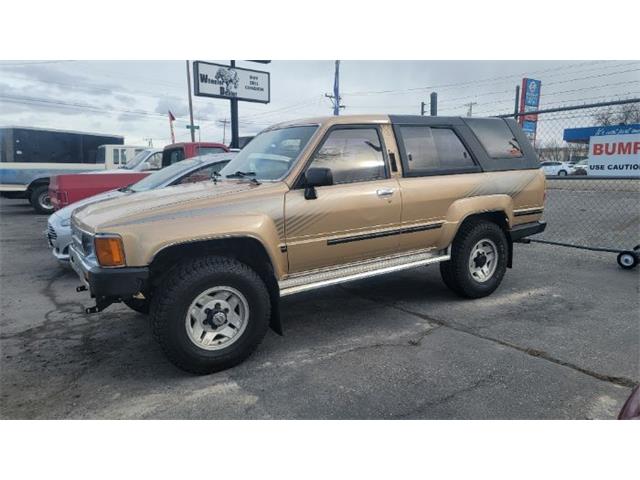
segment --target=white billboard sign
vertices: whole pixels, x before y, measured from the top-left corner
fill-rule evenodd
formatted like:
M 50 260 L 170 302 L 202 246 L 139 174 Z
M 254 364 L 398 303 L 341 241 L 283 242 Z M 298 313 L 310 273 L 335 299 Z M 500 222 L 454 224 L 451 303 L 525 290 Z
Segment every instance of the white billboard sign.
M 588 175 L 617 177 L 624 176 L 640 176 L 640 134 L 624 134 L 620 135 L 612 135 L 594 136 L 590 137 L 588 165 Z
M 229 99 L 233 98 L 243 101 L 270 103 L 270 76 L 269 72 L 260 71 L 204 62 L 196 61 L 194 65 L 194 95 Z

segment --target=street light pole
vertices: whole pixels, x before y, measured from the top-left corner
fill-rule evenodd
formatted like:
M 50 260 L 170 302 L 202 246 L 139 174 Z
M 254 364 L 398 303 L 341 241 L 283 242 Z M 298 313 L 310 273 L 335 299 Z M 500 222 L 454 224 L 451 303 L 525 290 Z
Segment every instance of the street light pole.
M 192 95 L 191 88 L 191 78 L 189 60 L 186 60 L 187 81 L 188 87 L 188 101 L 189 105 L 190 123 L 189 127 L 191 135 L 191 142 L 194 143 L 195 141 L 195 137 L 193 117 Z
M 239 136 L 238 113 L 238 99 L 234 97 L 230 98 L 231 110 L 230 112 L 231 116 L 231 141 L 230 148 L 238 148 L 239 144 Z M 235 60 L 231 60 L 230 65 L 233 69 L 235 66 Z

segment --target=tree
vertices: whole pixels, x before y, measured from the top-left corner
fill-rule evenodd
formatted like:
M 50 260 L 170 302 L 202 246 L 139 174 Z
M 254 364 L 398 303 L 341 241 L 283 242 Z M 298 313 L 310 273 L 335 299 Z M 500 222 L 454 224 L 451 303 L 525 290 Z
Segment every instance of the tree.
M 236 71 L 229 69 L 224 68 L 220 68 L 216 73 L 215 80 L 220 84 L 224 85 L 223 90 L 223 95 L 236 96 L 236 91 L 238 87 L 239 81 L 238 75 Z
M 633 124 L 640 123 L 640 103 L 634 103 L 630 104 L 625 104 L 599 111 L 593 117 L 597 125 L 610 126 L 608 125 Z
M 562 146 L 557 140 L 553 139 L 546 142 L 541 147 L 537 149 L 538 155 L 541 160 L 552 161 L 564 161 L 566 157 L 567 152 L 567 148 Z

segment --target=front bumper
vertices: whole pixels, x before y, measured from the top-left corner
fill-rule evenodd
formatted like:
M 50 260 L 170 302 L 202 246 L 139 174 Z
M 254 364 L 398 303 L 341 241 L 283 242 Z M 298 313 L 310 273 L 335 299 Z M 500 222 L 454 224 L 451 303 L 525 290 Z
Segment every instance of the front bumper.
M 91 258 L 83 257 L 72 245 L 69 249 L 70 257 L 70 265 L 76 272 L 83 284 L 90 292 L 91 296 L 97 299 L 106 299 L 113 301 L 129 298 L 144 289 L 144 287 L 149 277 L 149 271 L 148 267 L 132 267 L 110 268 L 100 267 L 95 260 Z
M 510 231 L 509 229 L 509 235 L 512 242 L 516 242 L 521 241 L 525 238 L 536 234 L 541 233 L 545 230 L 546 226 L 546 222 L 542 221 L 535 221 L 514 226 Z

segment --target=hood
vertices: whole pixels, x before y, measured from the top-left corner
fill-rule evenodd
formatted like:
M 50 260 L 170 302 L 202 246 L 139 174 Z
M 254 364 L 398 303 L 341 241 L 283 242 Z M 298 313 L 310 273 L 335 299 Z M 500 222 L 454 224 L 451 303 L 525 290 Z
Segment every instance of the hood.
M 284 190 L 286 186 L 283 182 L 267 182 L 257 185 L 244 180 L 236 181 L 226 180 L 215 184 L 211 182 L 201 182 L 185 185 L 177 185 L 149 191 L 132 193 L 112 199 L 90 204 L 73 211 L 73 219 L 89 231 L 97 231 L 112 227 L 133 222 L 146 223 L 154 220 L 196 211 L 201 208 L 209 208 L 217 204 L 227 204 L 256 198 L 269 193 Z
M 129 194 L 116 190 L 112 190 L 92 196 L 86 198 L 73 203 L 55 212 L 55 213 L 61 220 L 65 220 L 70 218 L 74 210 L 85 206 L 91 204 L 106 200 L 120 197 Z

